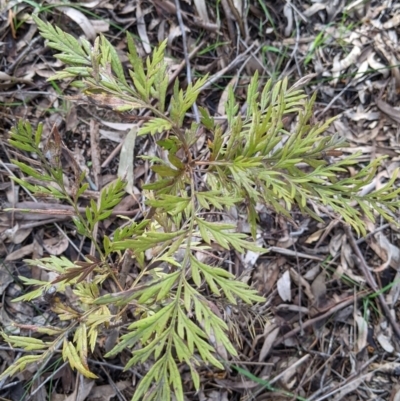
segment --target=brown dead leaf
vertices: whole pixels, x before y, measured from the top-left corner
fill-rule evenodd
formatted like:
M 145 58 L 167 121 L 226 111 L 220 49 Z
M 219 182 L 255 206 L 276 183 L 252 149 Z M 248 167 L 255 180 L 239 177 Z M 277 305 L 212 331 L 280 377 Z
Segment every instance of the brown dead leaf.
M 58 237 L 47 239 L 43 241 L 43 246 L 46 251 L 51 255 L 59 255 L 63 254 L 68 247 L 69 243 L 67 237 L 63 235 L 59 235 Z
M 145 14 L 143 12 L 141 7 L 141 3 L 140 0 L 137 4 L 136 10 L 137 26 L 138 33 L 141 40 L 142 45 L 146 53 L 149 54 L 151 51 L 150 41 L 147 33 L 146 24 L 144 17 Z
M 124 137 L 125 137 L 125 134 L 121 132 L 99 129 L 99 133 L 102 138 L 104 138 L 108 139 L 113 142 L 120 143 L 122 142 Z
M 101 123 L 106 126 L 115 130 L 120 131 L 126 131 L 131 129 L 135 127 L 139 127 L 140 126 L 136 123 L 119 123 L 102 120 L 100 120 Z
M 260 352 L 259 355 L 259 362 L 261 362 L 265 360 L 271 350 L 274 343 L 279 333 L 280 329 L 276 324 L 271 323 L 267 323 L 264 328 L 264 333 L 265 339 Z
M 316 306 L 318 308 L 325 302 L 326 294 L 327 290 L 325 280 L 325 271 L 323 270 L 315 279 L 312 283 L 311 286 L 311 291 L 315 298 Z
M 12 252 L 6 256 L 5 261 L 13 261 L 20 260 L 29 255 L 32 254 L 34 247 L 33 243 L 26 245 Z
M 87 397 L 91 394 L 91 391 L 95 383 L 94 380 L 86 378 L 82 375 L 78 375 L 79 379 L 78 385 L 75 389 L 73 393 L 66 398 L 65 401 L 85 401 Z
M 68 238 L 63 236 L 60 238 L 48 238 L 43 241 L 43 245 L 48 252 L 52 255 L 59 255 L 63 253 L 67 249 L 68 245 Z M 32 254 L 35 250 L 35 240 L 33 243 L 24 246 L 7 255 L 5 260 L 8 261 L 23 259 L 24 257 Z
M 131 383 L 128 381 L 120 381 L 115 383 L 115 387 L 108 384 L 107 385 L 95 386 L 90 393 L 86 401 L 109 401 L 116 396 L 116 389 L 122 391 L 130 387 Z
M 379 272 L 384 270 L 390 266 L 397 270 L 400 268 L 400 249 L 396 246 L 391 243 L 385 235 L 381 232 L 376 232 L 369 244 L 370 246 L 375 252 L 384 262 L 382 265 L 374 269 L 375 272 Z
M 97 34 L 104 33 L 109 31 L 110 25 L 107 21 L 98 19 L 89 19 L 90 24 L 92 25 L 96 33 Z
M 286 263 L 286 258 L 281 257 L 271 260 L 263 261 L 256 266 L 255 271 L 253 275 L 253 284 L 257 290 L 261 294 L 268 294 L 272 291 L 279 276 L 279 271 L 282 266 Z
M 400 123 L 400 110 L 398 110 L 394 108 L 387 103 L 380 99 L 376 99 L 375 102 L 378 108 L 388 117 L 392 120 L 398 123 Z
M 19 224 L 17 224 L 11 229 L 7 230 L 7 235 L 10 240 L 15 244 L 20 244 L 31 234 L 32 230 L 32 228 L 21 229 Z
M 310 284 L 294 269 L 290 267 L 290 275 L 292 279 L 298 286 L 302 286 L 304 289 L 304 293 L 306 294 L 312 304 L 315 301 L 314 296 L 312 292 Z

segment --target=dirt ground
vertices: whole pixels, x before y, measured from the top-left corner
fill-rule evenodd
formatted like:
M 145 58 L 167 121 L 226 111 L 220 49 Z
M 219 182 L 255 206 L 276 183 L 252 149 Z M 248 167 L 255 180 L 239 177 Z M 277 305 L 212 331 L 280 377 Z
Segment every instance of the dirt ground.
M 251 76 L 257 71 L 264 81 L 288 78 L 291 85 L 303 78 L 307 95 L 317 92 L 314 117 L 316 122 L 336 117 L 329 130 L 347 139 L 349 147 L 342 149 L 345 155 L 361 152 L 350 175 L 370 161 L 386 156 L 371 185 L 380 188 L 399 167 L 400 79 L 400 2 L 387 0 L 373 1 L 228 0 L 76 1 L 63 5 L 56 1 L 0 1 L 0 328 L 11 335 L 27 334 L 31 325 L 45 324 L 50 302 L 10 302 L 22 293 L 24 287 L 19 277 L 43 278 L 37 268 L 27 265 L 23 260 L 52 255 L 63 255 L 77 261 L 81 252 L 88 255 L 90 246 L 75 233 L 69 208 L 54 207 L 51 200 L 34 197 L 9 179 L 19 171 L 10 159 L 31 160 L 28 153 L 17 153 L 8 143 L 10 129 L 21 119 L 27 119 L 34 125 L 43 122 L 45 139 L 56 128 L 77 162 L 98 188 L 114 179 L 117 173 L 121 146 L 130 127 L 138 122 L 134 117 L 67 100 L 76 90 L 70 88 L 68 80 L 51 82 L 46 80 L 63 66 L 54 56 L 55 51 L 47 47 L 31 17 L 32 12 L 77 37 L 84 37 L 91 42 L 100 34 L 106 35 L 126 64 L 126 30 L 134 35 L 139 55 L 145 58 L 154 46 L 166 38 L 171 80 L 177 76 L 182 86 L 209 73 L 209 85 L 202 91 L 198 103 L 216 116 L 223 116 L 228 86 L 234 86 L 236 96 L 243 106 Z M 203 401 L 332 400 L 400 400 L 400 328 L 399 319 L 400 269 L 399 228 L 381 219 L 366 225 L 368 236 L 360 239 L 337 218 L 321 223 L 294 211 L 292 216 L 295 226 L 282 216 L 267 214 L 261 215 L 259 228 L 268 254 L 253 258 L 249 281 L 268 301 L 243 318 L 239 342 L 243 345 L 234 364 L 241 368 L 222 372 L 209 368 L 202 369 L 200 391 L 196 393 L 185 365 L 181 367 L 186 399 Z M 0 382 L 1 400 L 130 400 L 147 364 L 123 372 L 124 356 L 106 360 L 101 352 L 107 339 L 103 336 L 96 351 L 87 361 L 99 377 L 96 381 L 83 378 L 62 361 L 58 353 L 43 371 L 34 366 Z M 0 373 L 26 352 L 0 339 Z M 147 164 L 137 160 L 134 167 L 139 197 L 140 183 L 147 175 Z M 142 137 L 135 143 L 135 154 L 150 152 L 152 143 Z M 121 208 L 128 216 L 135 216 L 139 205 L 130 199 Z M 28 209 L 29 213 L 20 213 L 15 209 Z M 291 120 L 285 123 L 290 132 Z

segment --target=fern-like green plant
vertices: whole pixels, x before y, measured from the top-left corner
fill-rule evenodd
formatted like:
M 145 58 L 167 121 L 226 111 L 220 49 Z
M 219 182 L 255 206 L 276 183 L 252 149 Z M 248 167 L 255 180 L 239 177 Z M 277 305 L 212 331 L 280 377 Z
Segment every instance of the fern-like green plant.
M 98 335 L 113 324 L 123 324 L 125 315 L 134 316 L 134 321 L 126 327 L 117 344 L 106 356 L 115 355 L 125 349 L 131 349 L 131 358 L 125 368 L 151 360 L 153 364 L 136 389 L 133 400 L 170 400 L 171 390 L 179 401 L 185 399 L 177 363 L 185 363 L 190 369 L 195 389 L 200 387 L 199 367 L 209 364 L 223 370 L 226 355 L 237 356 L 237 350 L 230 340 L 227 325 L 215 309 L 215 300 L 226 299 L 232 304 L 262 302 L 264 298 L 212 260 L 213 249 L 264 252 L 252 239 L 236 231 L 236 226 L 219 221 L 216 216 L 235 206 L 248 215 L 253 239 L 256 235 L 257 219 L 256 205 L 261 203 L 289 218 L 293 208 L 320 220 L 319 209 L 340 217 L 360 234 L 365 234 L 363 214 L 372 221 L 377 213 L 392 222 L 399 205 L 400 189 L 393 188 L 396 175 L 380 189 L 367 195 L 360 195 L 360 189 L 370 182 L 382 160 L 375 160 L 348 178 L 347 168 L 357 163 L 358 154 L 327 163 L 327 155 L 346 145 L 340 137 L 324 135 L 331 121 L 315 125 L 311 120 L 315 96 L 309 100 L 301 89 L 288 88 L 287 79 L 272 85 L 271 81 L 262 86 L 256 73 L 248 88 L 246 114 L 242 115 L 231 88 L 226 105 L 227 126 L 223 128 L 204 108 L 200 108 L 201 123 L 188 120 L 186 114 L 196 100 L 208 77 L 200 79 L 183 90 L 176 81 L 168 98 L 168 67 L 164 57 L 166 42 L 162 43 L 145 61 L 138 57 L 132 36 L 127 36 L 130 69 L 126 72 L 112 45 L 102 36 L 97 38 L 93 47 L 84 39 L 79 40 L 34 16 L 42 35 L 51 47 L 61 52 L 56 56 L 68 66 L 56 73 L 52 80 L 71 79 L 73 86 L 81 89 L 81 99 L 122 112 L 145 108 L 152 116 L 138 131 L 137 135 L 159 135 L 157 146 L 168 154 L 168 162 L 156 156 L 146 157 L 151 164 L 155 179 L 142 187 L 149 209 L 144 219 L 139 222 L 129 220 L 99 243 L 94 234 L 96 225 L 110 215 L 125 193 L 123 180 L 119 179 L 102 189 L 98 203 L 91 201 L 84 214 L 79 211 L 78 201 L 88 188 L 84 175 L 75 167 L 73 191 L 64 186 L 63 173 L 59 157 L 48 158 L 41 146 L 41 125 L 35 131 L 28 122 L 20 122 L 11 132 L 10 144 L 17 148 L 37 155 L 42 167 L 37 170 L 18 160 L 13 161 L 27 177 L 13 179 L 34 193 L 46 194 L 71 204 L 75 211 L 74 222 L 79 234 L 90 239 L 96 248 L 96 257 L 88 256 L 84 262 L 54 256 L 26 262 L 58 274 L 58 278 L 51 283 L 20 277 L 26 285 L 34 286 L 34 290 L 16 300 L 31 300 L 51 291 L 64 292 L 69 286 L 79 301 L 76 307 L 59 302 L 52 309 L 65 324 L 61 327 L 35 327 L 37 334 L 31 337 L 13 336 L 3 332 L 4 339 L 15 347 L 43 351 L 19 359 L 0 376 L 0 380 L 24 368 L 29 363 L 47 361 L 52 351 L 62 343 L 62 356 L 75 370 L 88 377 L 95 377 L 87 363 L 88 354 L 95 349 Z M 130 288 L 123 288 L 112 262 L 131 258 L 141 272 Z M 294 132 L 286 132 L 283 123 L 284 116 L 294 113 L 298 119 Z M 193 151 L 200 133 L 207 136 L 207 148 L 199 154 Z M 50 144 L 56 156 L 62 153 L 63 145 L 57 133 Z M 101 296 L 102 285 L 111 280 L 116 291 Z M 145 252 L 152 249 L 152 260 L 146 260 Z M 199 260 L 200 253 L 209 256 Z

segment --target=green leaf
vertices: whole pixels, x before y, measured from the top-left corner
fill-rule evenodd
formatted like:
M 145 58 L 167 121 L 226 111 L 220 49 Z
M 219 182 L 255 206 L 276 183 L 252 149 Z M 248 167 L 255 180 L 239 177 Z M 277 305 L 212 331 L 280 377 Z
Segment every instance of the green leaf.
M 167 166 L 163 165 L 158 165 L 156 166 L 152 166 L 152 170 L 162 177 L 176 177 L 180 175 L 181 173 L 181 171 L 173 169 Z
M 39 339 L 30 337 L 14 336 L 8 336 L 4 333 L 2 333 L 4 339 L 15 347 L 19 348 L 23 348 L 27 351 L 46 349 L 49 347 L 49 343 L 46 343 Z
M 149 200 L 145 202 L 150 206 L 161 208 L 170 214 L 175 215 L 181 213 L 188 205 L 190 201 L 190 198 L 171 195 L 165 194 L 160 194 L 159 200 Z
M 132 249 L 138 252 L 144 251 L 153 247 L 154 245 L 172 240 L 186 233 L 187 232 L 183 230 L 170 233 L 154 232 L 146 232 L 141 236 L 134 239 L 129 240 L 129 239 L 118 241 L 114 241 L 112 245 L 112 250 Z
M 62 31 L 61 29 L 50 24 L 42 21 L 36 16 L 32 14 L 32 17 L 39 28 L 41 35 L 45 38 L 49 40 L 48 45 L 53 48 L 60 51 L 64 52 L 63 56 L 68 58 L 71 63 L 77 64 L 90 65 L 90 60 L 89 56 L 83 49 L 81 44 L 71 35 Z
M 213 118 L 210 115 L 207 109 L 203 108 L 204 107 L 199 107 L 199 111 L 201 115 L 201 122 L 205 127 L 205 128 L 209 130 L 213 130 L 215 126 L 215 122 Z
M 26 369 L 26 366 L 36 362 L 37 363 L 41 361 L 42 357 L 43 356 L 39 354 L 37 355 L 27 355 L 23 356 L 20 358 L 10 366 L 3 372 L 0 375 L 0 380 L 3 380 L 9 376 L 12 376 L 19 371 L 21 372 Z
M 35 154 L 36 148 L 26 143 L 21 142 L 17 140 L 9 139 L 9 141 L 10 145 L 18 149 L 23 150 L 29 152 L 34 152 Z
M 62 354 L 64 361 L 68 360 L 69 363 L 72 369 L 75 369 L 84 376 L 88 378 L 97 379 L 98 377 L 87 369 L 83 364 L 81 358 L 80 358 L 76 349 L 72 343 L 65 339 L 64 340 L 64 344 Z
M 22 171 L 30 177 L 36 178 L 45 181 L 53 181 L 53 178 L 46 174 L 41 173 L 29 166 L 24 163 L 20 162 L 16 160 L 11 160 L 12 163 L 19 167 L 21 171 Z
M 116 50 L 106 38 L 102 35 L 101 34 L 101 39 L 103 48 L 106 47 L 109 53 L 109 60 L 106 60 L 111 62 L 111 66 L 113 71 L 121 82 L 123 84 L 127 86 L 127 81 L 126 83 L 125 77 L 124 70 L 121 62 Z
M 246 249 L 256 252 L 263 253 L 267 251 L 251 242 L 244 240 L 248 236 L 245 234 L 232 232 L 236 227 L 230 224 L 214 223 L 208 222 L 200 218 L 195 218 L 197 224 L 200 230 L 200 234 L 206 243 L 210 244 L 212 239 L 224 248 L 229 249 L 231 245 L 239 252 L 243 253 L 245 248 Z
M 164 131 L 169 131 L 172 127 L 171 122 L 170 122 L 164 118 L 153 118 L 147 122 L 140 128 L 138 132 L 138 136 L 149 134 L 149 133 L 153 135 L 157 133 L 161 133 Z

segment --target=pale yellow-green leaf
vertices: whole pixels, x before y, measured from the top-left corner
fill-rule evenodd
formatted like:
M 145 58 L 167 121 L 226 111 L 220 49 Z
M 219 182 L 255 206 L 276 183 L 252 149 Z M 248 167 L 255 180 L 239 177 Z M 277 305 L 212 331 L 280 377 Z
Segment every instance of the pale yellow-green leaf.
M 67 340 L 64 340 L 63 353 L 62 351 L 63 359 L 68 361 L 72 369 L 75 369 L 84 376 L 88 378 L 97 379 L 98 377 L 90 371 L 83 365 L 81 360 L 76 349 L 72 343 Z

